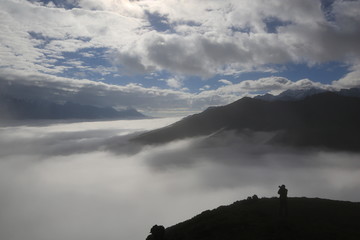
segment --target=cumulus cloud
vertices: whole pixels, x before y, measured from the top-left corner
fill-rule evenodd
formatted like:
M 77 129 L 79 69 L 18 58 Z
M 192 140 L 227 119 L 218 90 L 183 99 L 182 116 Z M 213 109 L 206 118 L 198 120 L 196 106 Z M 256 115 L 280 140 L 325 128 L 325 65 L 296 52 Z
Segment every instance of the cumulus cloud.
M 157 2 L 147 5 L 147 10 L 165 16 L 170 25 L 174 26 L 172 31 L 163 33 L 154 31 L 149 34 L 142 35 L 143 40 L 139 40 L 135 52 L 143 57 L 141 63 L 178 73 L 199 75 L 204 77 L 229 71 L 249 71 L 253 68 L 268 64 L 281 64 L 289 62 L 304 62 L 310 64 L 332 61 L 341 61 L 359 58 L 359 46 L 357 40 L 359 33 L 358 26 L 359 20 L 354 11 L 349 11 L 350 8 L 359 9 L 358 3 L 353 1 L 335 1 L 330 9 L 324 10 L 320 1 L 281 1 L 241 1 L 218 2 L 214 1 L 180 2 L 174 0 Z M 269 28 L 276 29 L 269 33 Z M 332 15 L 331 21 L 326 17 Z
M 267 146 L 263 143 L 271 137 L 272 133 L 245 133 L 240 135 L 229 132 L 219 136 L 189 139 L 158 146 L 149 146 L 128 151 L 132 146 L 126 141 L 129 134 L 139 131 L 167 125 L 177 119 L 152 119 L 148 120 L 77 123 L 62 123 L 42 125 L 27 124 L 16 126 L 0 126 L 0 159 L 0 207 L 2 211 L 0 218 L 0 238 L 8 240 L 23 239 L 31 240 L 46 239 L 92 240 L 103 238 L 111 240 L 120 239 L 144 239 L 154 224 L 162 224 L 169 226 L 194 216 L 202 211 L 230 203 L 254 194 L 268 197 L 275 196 L 278 184 L 286 184 L 289 190 L 289 196 L 321 197 L 355 201 L 359 201 L 359 155 L 343 152 L 309 151 Z M 69 147 L 69 142 L 75 146 L 71 151 L 63 151 Z
M 131 44 L 136 36 L 137 29 L 143 26 L 142 20 L 136 16 L 137 14 L 130 15 L 122 14 L 116 14 L 104 11 L 92 11 L 87 9 L 75 8 L 68 10 L 60 8 L 53 8 L 45 5 L 33 4 L 28 1 L 16 1 L 6 0 L 1 2 L 1 13 L 3 17 L 1 21 L 1 29 L 4 34 L 1 35 L 0 40 L 3 44 L 1 46 L 1 59 L 4 61 L 1 66 L 6 66 L 16 69 L 31 71 L 35 70 L 43 72 L 54 73 L 61 73 L 65 70 L 59 66 L 63 65 L 58 60 L 62 58 L 64 53 L 71 52 L 76 52 L 82 49 L 95 48 L 107 48 L 120 49 L 122 46 Z M 105 1 L 98 1 L 104 4 Z
M 192 1 L 186 2 L 177 0 L 163 1 L 95 1 L 91 0 L 69 1 L 75 8 L 64 9 L 60 7 L 53 7 L 23 0 L 19 1 L 4 0 L 1 4 L 2 17 L 1 24 L 2 35 L 0 39 L 3 44 L 1 50 L 2 66 L 20 69 L 34 69 L 45 72 L 60 73 L 65 70 L 57 60 L 66 52 L 76 52 L 82 49 L 105 48 L 115 53 L 107 55 L 112 62 L 132 72 L 160 71 L 164 70 L 179 74 L 188 74 L 206 77 L 217 74 L 248 71 L 271 64 L 281 64 L 291 62 L 304 62 L 310 64 L 321 63 L 329 61 L 352 61 L 359 58 L 359 48 L 360 20 L 356 11 L 360 8 L 358 1 L 335 1 L 326 9 L 320 0 L 294 1 L 290 0 L 282 1 L 245 0 L 239 1 Z M 169 29 L 165 31 L 157 31 L 158 27 L 149 20 L 149 14 L 165 18 Z

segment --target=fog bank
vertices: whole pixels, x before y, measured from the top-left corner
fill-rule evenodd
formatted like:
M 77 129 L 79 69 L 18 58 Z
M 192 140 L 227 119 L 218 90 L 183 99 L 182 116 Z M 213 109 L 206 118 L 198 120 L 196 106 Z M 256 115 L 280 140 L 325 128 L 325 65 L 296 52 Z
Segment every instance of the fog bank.
M 155 224 L 171 225 L 187 219 L 205 210 L 233 202 L 254 194 L 267 197 L 276 196 L 277 186 L 285 183 L 291 196 L 319 197 L 355 201 L 360 201 L 360 167 L 359 154 L 343 152 L 330 152 L 322 150 L 303 150 L 269 146 L 262 143 L 272 135 L 260 132 L 250 136 L 239 136 L 229 132 L 217 137 L 203 137 L 184 140 L 158 146 L 135 146 L 126 141 L 135 133 L 167 125 L 178 119 L 155 119 L 147 120 L 72 123 L 68 123 L 40 126 L 28 126 L 24 125 L 0 128 L 0 240 L 52 240 L 145 239 L 151 226 Z

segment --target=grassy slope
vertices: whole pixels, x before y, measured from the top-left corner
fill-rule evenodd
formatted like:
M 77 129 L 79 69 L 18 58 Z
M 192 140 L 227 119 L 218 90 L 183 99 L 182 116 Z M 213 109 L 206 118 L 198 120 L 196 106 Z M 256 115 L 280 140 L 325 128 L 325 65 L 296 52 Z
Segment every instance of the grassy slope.
M 278 210 L 279 199 L 275 198 L 267 199 L 263 198 L 255 202 L 245 200 L 236 202 L 228 206 L 222 206 L 216 209 L 206 211 L 191 219 L 168 228 L 166 231 L 166 240 L 183 240 L 187 239 L 196 240 L 226 240 L 245 239 L 249 240 L 254 239 L 274 240 L 287 239 L 322 239 L 330 240 L 334 239 L 345 240 L 360 240 L 360 203 L 355 203 L 322 199 L 296 198 L 290 198 L 288 202 L 289 208 L 289 215 L 286 219 L 279 217 Z

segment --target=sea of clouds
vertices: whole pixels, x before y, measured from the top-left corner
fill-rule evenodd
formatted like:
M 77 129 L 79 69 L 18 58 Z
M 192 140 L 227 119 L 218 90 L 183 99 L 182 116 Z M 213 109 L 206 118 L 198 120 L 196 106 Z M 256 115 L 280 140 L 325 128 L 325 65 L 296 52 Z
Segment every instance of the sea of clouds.
M 145 239 L 152 225 L 161 224 L 167 227 L 190 218 L 205 210 L 228 204 L 255 194 L 262 198 L 276 196 L 278 185 L 286 184 L 290 196 L 319 197 L 360 202 L 360 167 L 359 154 L 344 152 L 332 152 L 314 149 L 301 150 L 263 144 L 272 137 L 271 133 L 246 133 L 239 135 L 229 132 L 214 136 L 193 138 L 155 146 L 142 146 L 128 140 L 137 134 L 173 123 L 180 118 L 86 122 L 39 122 L 0 127 L 0 240 L 92 240 Z

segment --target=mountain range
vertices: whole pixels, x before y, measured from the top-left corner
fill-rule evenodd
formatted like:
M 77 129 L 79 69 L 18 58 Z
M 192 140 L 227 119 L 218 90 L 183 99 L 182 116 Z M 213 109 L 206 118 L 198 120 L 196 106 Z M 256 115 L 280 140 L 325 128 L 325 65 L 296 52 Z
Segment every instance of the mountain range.
M 101 107 L 89 105 L 84 105 L 70 102 L 66 102 L 61 104 L 43 100 L 37 100 L 23 99 L 0 95 L 0 120 L 18 120 L 41 119 L 134 119 L 147 118 L 147 117 L 133 108 L 129 108 L 120 111 L 110 107 Z
M 305 93 L 303 98 L 286 100 L 278 99 L 267 100 L 245 97 L 228 105 L 216 107 L 211 107 L 200 113 L 189 116 L 169 126 L 142 134 L 132 140 L 148 144 L 159 144 L 181 139 L 199 136 L 208 136 L 218 132 L 229 131 L 241 132 L 246 131 L 250 131 L 275 132 L 274 137 L 267 143 L 272 144 L 279 144 L 297 147 L 320 147 L 329 149 L 340 150 L 360 151 L 360 142 L 358 138 L 360 131 L 360 97 L 355 96 L 358 90 L 350 90 L 341 92 L 322 92 L 306 95 Z

